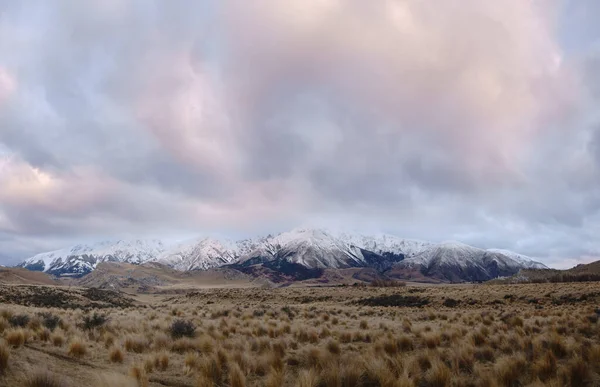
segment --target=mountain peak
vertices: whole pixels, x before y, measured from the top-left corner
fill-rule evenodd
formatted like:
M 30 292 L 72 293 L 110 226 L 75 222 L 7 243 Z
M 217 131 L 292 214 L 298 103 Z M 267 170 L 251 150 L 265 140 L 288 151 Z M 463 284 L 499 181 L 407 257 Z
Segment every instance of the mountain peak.
M 81 244 L 65 249 L 39 254 L 26 260 L 19 266 L 56 275 L 81 276 L 93 270 L 99 263 L 109 261 L 139 264 L 150 261 L 162 263 L 181 271 L 204 270 L 229 265 L 245 270 L 257 265 L 266 265 L 273 270 L 285 270 L 289 272 L 294 270 L 363 267 L 374 268 L 381 273 L 395 266 L 403 270 L 410 268 L 426 273 L 432 269 L 439 278 L 470 280 L 490 277 L 499 273 L 510 273 L 521 268 L 546 267 L 526 257 L 506 250 L 485 250 L 454 241 L 446 241 L 439 244 L 425 241 L 406 239 L 387 234 L 373 235 L 343 232 L 333 232 L 327 229 L 301 227 L 273 236 L 239 240 L 220 239 L 208 236 L 183 241 L 167 246 L 159 240 L 130 240 L 104 241 L 93 244 Z M 440 274 L 440 270 L 456 273 L 448 277 Z

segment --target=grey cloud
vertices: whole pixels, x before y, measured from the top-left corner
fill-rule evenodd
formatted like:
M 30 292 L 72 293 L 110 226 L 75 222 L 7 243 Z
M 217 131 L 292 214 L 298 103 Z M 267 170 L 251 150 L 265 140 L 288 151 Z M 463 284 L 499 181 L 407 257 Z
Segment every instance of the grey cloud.
M 311 0 L 201 1 L 140 2 L 64 0 L 56 2 L 0 3 L 0 141 L 12 154 L 0 169 L 0 224 L 9 237 L 0 241 L 0 250 L 23 254 L 23 242 L 40 249 L 66 241 L 124 233 L 143 234 L 180 230 L 213 231 L 238 235 L 306 224 L 340 223 L 360 228 L 376 228 L 409 237 L 438 240 L 459 239 L 485 247 L 510 248 L 554 260 L 591 256 L 598 250 L 588 229 L 595 229 L 598 210 L 598 134 L 589 127 L 600 84 L 592 43 L 599 34 L 575 27 L 578 22 L 592 25 L 581 11 L 514 0 L 499 8 L 492 1 L 430 2 L 389 0 L 370 4 L 359 1 Z M 570 41 L 588 40 L 572 57 L 562 38 Z M 569 19 L 555 26 L 553 11 Z

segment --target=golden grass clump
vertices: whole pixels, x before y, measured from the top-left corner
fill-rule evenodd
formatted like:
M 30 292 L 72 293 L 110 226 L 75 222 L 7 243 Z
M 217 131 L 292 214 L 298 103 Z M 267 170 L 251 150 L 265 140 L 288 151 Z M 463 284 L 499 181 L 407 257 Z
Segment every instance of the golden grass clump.
M 50 339 L 51 333 L 49 329 L 45 328 L 39 330 L 37 335 L 39 340 L 45 342 L 49 341 Z
M 142 353 L 146 350 L 148 346 L 148 342 L 144 337 L 138 336 L 127 336 L 124 343 L 125 349 L 129 352 Z
M 57 375 L 46 370 L 38 370 L 33 372 L 26 380 L 23 387 L 67 387 L 67 383 L 58 376 Z
M 55 347 L 61 347 L 64 345 L 65 339 L 64 335 L 55 332 L 51 335 L 50 340 Z
M 317 387 L 319 382 L 319 375 L 313 368 L 306 370 L 302 370 L 299 374 L 297 380 L 296 387 Z
M 6 371 L 8 367 L 8 363 L 10 356 L 10 352 L 9 348 L 5 343 L 0 341 L 0 375 L 4 374 Z
M 525 376 L 527 364 L 526 360 L 521 356 L 513 356 L 509 357 L 503 357 L 497 360 L 494 367 L 494 371 L 497 381 L 503 386 L 512 386 L 519 385 L 521 378 Z
M 124 356 L 123 352 L 120 348 L 116 347 L 114 347 L 110 349 L 109 354 L 109 360 L 113 363 L 122 363 L 124 360 Z
M 157 370 L 161 371 L 165 371 L 168 369 L 169 363 L 169 356 L 166 352 L 162 352 L 157 354 L 156 354 L 154 358 L 154 366 Z
M 136 364 L 132 366 L 131 366 L 129 370 L 129 375 L 134 378 L 137 382 L 139 387 L 148 387 L 149 383 L 149 380 L 146 372 L 143 366 L 141 366 Z
M 223 363 L 219 360 L 217 356 L 213 354 L 214 355 L 209 356 L 205 356 L 201 358 L 199 362 L 197 367 L 201 375 L 205 376 L 209 380 L 211 380 L 214 384 L 218 385 L 222 382 L 224 375 Z
M 426 385 L 432 387 L 442 387 L 449 386 L 452 379 L 452 375 L 450 370 L 444 363 L 440 361 L 436 361 L 431 367 L 427 373 L 425 379 L 427 383 Z
M 246 387 L 246 378 L 243 372 L 238 365 L 234 363 L 234 364 L 230 366 L 228 371 L 229 381 L 229 386 L 232 387 Z
M 327 343 L 327 349 L 331 354 L 338 355 L 341 353 L 341 349 L 340 344 L 336 341 L 332 339 L 330 339 Z
M 285 378 L 285 374 L 283 370 L 271 369 L 267 375 L 266 379 L 265 380 L 265 387 L 279 387 L 283 386 Z
M 24 345 L 26 341 L 26 334 L 24 330 L 20 328 L 16 329 L 7 330 L 5 333 L 5 339 L 8 344 L 14 348 L 18 348 Z
M 84 340 L 80 338 L 75 338 L 70 342 L 68 352 L 69 355 L 76 358 L 80 358 L 86 355 L 87 353 L 87 346 Z

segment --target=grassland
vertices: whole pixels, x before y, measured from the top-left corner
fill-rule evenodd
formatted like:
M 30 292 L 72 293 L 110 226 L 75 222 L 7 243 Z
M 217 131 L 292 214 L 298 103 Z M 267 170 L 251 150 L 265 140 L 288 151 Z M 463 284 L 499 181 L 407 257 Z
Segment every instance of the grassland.
M 75 288 L 0 286 L 3 302 L 0 308 L 0 386 L 264 386 L 321 387 L 374 386 L 600 386 L 600 330 L 599 319 L 600 282 L 547 284 L 412 286 L 387 288 L 355 287 L 257 289 L 202 289 L 183 293 L 124 296 L 118 293 Z M 62 303 L 35 303 L 38 294 L 64 299 Z

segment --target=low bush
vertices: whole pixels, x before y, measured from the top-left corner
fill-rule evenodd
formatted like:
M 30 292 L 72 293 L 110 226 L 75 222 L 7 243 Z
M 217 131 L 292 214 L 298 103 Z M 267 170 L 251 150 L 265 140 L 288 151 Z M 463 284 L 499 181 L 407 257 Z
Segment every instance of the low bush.
M 185 320 L 180 319 L 173 322 L 169 329 L 171 336 L 176 339 L 183 337 L 194 337 L 196 328 L 192 322 Z
M 11 326 L 16 327 L 26 327 L 30 320 L 29 316 L 25 314 L 17 314 L 19 315 L 14 315 L 9 318 L 9 322 Z
M 356 303 L 359 305 L 370 306 L 383 306 L 390 307 L 388 306 L 399 307 L 421 307 L 429 304 L 429 299 L 416 296 L 405 296 L 397 294 L 391 295 L 385 295 L 366 298 L 359 300 Z
M 59 325 L 61 321 L 60 317 L 49 312 L 41 312 L 43 313 L 39 313 L 42 323 L 45 327 L 51 331 L 55 331 L 53 330 Z
M 88 315 L 84 316 L 81 326 L 84 330 L 90 330 L 102 327 L 104 325 L 108 322 L 108 318 L 104 315 L 103 315 L 96 312 L 92 315 Z

